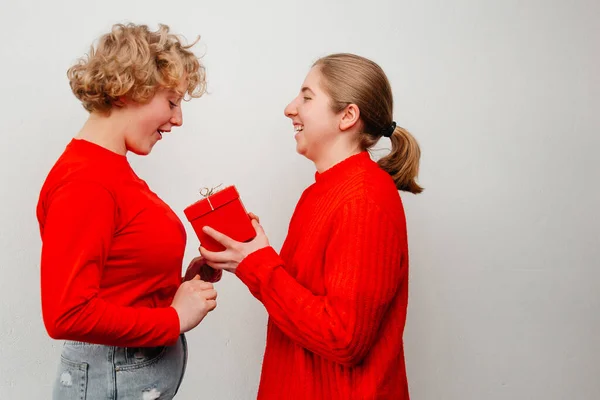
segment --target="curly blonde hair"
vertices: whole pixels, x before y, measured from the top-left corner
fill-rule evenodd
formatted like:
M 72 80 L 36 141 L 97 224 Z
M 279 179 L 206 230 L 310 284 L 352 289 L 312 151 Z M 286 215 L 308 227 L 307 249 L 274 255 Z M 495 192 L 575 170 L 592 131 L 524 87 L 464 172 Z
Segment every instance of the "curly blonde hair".
M 153 32 L 145 25 L 131 24 L 115 24 L 110 32 L 99 38 L 96 48 L 92 46 L 89 54 L 82 58 L 67 71 L 71 89 L 87 111 L 92 112 L 109 113 L 114 106 L 123 106 L 118 98 L 125 97 L 139 103 L 145 103 L 151 100 L 158 89 L 176 90 L 184 78 L 187 83 L 187 90 L 179 94 L 184 97 L 187 92 L 188 98 L 200 97 L 206 90 L 205 68 L 194 54 L 189 50 L 199 39 L 189 45 L 185 45 L 179 37 L 169 32 L 169 27 L 161 24 L 158 30 Z

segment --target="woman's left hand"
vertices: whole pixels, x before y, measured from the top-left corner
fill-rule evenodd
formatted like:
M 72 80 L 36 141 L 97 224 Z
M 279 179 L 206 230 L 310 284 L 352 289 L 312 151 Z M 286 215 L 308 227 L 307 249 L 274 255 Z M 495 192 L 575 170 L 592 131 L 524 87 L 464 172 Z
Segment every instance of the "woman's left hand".
M 222 270 L 216 270 L 209 266 L 206 261 L 202 256 L 200 256 L 193 259 L 190 263 L 186 270 L 185 276 L 182 278 L 182 282 L 186 281 L 191 280 L 197 275 L 199 275 L 201 280 L 211 283 L 215 283 L 221 280 L 222 274 Z
M 228 271 L 234 273 L 240 263 L 245 257 L 254 252 L 270 245 L 265 233 L 262 227 L 259 223 L 256 218 L 252 218 L 252 224 L 256 232 L 256 237 L 249 242 L 239 242 L 207 226 L 203 228 L 203 231 L 225 247 L 225 250 L 220 252 L 211 252 L 200 246 L 200 252 L 202 256 L 211 267 L 215 269 Z

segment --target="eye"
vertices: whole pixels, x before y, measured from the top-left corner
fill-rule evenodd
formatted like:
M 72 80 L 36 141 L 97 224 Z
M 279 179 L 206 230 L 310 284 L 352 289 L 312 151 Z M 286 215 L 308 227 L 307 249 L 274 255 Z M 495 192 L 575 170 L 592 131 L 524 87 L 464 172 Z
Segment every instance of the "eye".
M 177 104 L 169 100 L 169 105 L 171 109 L 176 108 L 177 106 Z
M 311 98 L 306 96 L 303 97 L 304 101 L 312 100 L 311 99 Z

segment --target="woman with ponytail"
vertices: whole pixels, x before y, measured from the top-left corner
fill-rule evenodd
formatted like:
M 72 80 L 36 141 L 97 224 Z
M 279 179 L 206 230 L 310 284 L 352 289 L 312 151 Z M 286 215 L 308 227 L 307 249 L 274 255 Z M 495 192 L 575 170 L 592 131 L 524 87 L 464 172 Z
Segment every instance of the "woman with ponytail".
M 353 54 L 333 54 L 318 60 L 308 74 L 298 96 L 285 108 L 285 115 L 293 121 L 297 151 L 316 165 L 315 182 L 305 190 L 296 207 L 285 242 L 279 254 L 273 249 L 257 219 L 253 221 L 258 236 L 249 243 L 237 242 L 208 227 L 205 231 L 227 247 L 224 252 L 210 252 L 201 247 L 202 254 L 212 268 L 233 272 L 264 305 L 269 315 L 267 342 L 258 394 L 258 399 L 409 399 L 402 337 L 405 325 L 408 296 L 408 251 L 405 215 L 398 190 L 419 194 L 423 189 L 416 183 L 420 154 L 419 146 L 410 133 L 397 125 L 392 116 L 393 105 L 392 92 L 386 75 L 376 63 Z M 375 163 L 367 151 L 383 137 L 391 139 L 391 153 Z

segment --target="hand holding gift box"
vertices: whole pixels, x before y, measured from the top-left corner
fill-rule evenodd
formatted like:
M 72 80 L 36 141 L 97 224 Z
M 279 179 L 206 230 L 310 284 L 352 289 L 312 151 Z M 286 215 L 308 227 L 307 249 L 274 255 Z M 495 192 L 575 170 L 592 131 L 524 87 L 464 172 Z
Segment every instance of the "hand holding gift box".
M 202 279 L 202 271 L 206 272 L 207 265 L 217 271 L 216 275 L 206 274 L 213 282 L 220 279 L 223 269 L 235 273 L 238 264 L 249 254 L 261 248 L 268 247 L 269 243 L 256 215 L 247 212 L 234 185 L 213 194 L 213 190 L 206 190 L 203 194 L 206 198 L 193 204 L 184 210 L 185 215 L 191 223 L 201 243 L 200 249 L 202 256 L 193 260 L 186 273 L 186 278 L 194 276 L 197 269 L 200 273 Z
M 191 224 L 201 244 L 205 249 L 216 252 L 225 250 L 225 247 L 204 232 L 202 228 L 208 226 L 239 242 L 246 242 L 251 240 L 256 236 L 256 232 L 252 224 L 250 217 L 241 201 L 239 194 L 235 186 L 230 186 L 216 192 L 212 190 L 205 190 L 203 194 L 205 198 L 196 202 L 185 209 L 184 213 Z
M 215 269 L 228 271 L 232 273 L 236 273 L 239 264 L 249 255 L 257 251 L 270 246 L 269 241 L 263 229 L 259 223 L 257 218 L 252 218 L 251 222 L 256 233 L 255 238 L 248 242 L 239 242 L 216 230 L 208 226 L 203 227 L 203 231 L 219 243 L 225 247 L 225 250 L 217 252 L 210 251 L 201 246 L 200 251 L 202 256 L 208 265 Z

